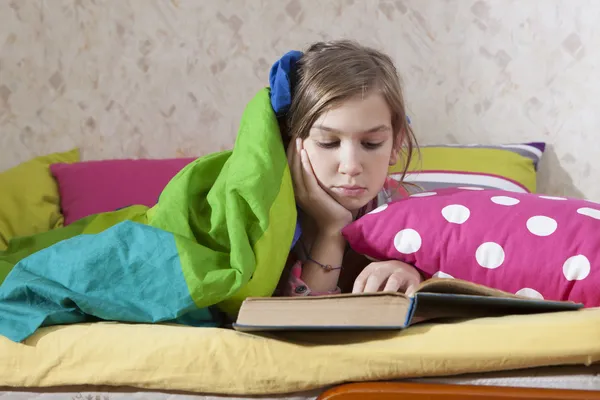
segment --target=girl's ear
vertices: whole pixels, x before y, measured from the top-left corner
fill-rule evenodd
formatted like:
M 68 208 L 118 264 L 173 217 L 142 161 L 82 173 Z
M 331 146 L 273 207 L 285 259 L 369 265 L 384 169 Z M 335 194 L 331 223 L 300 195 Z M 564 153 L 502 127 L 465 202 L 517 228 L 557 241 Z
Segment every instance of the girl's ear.
M 390 156 L 390 158 L 389 165 L 391 166 L 395 165 L 398 161 L 399 157 L 399 153 L 397 149 L 394 147 Z
M 395 134 L 393 146 L 392 151 L 390 156 L 389 165 L 392 166 L 398 163 L 400 157 L 400 153 L 402 150 L 402 146 L 404 142 L 404 138 L 406 138 L 406 134 L 405 129 L 401 128 L 399 132 Z
M 390 158 L 389 165 L 392 166 L 396 164 L 399 160 L 399 156 L 401 149 L 401 140 L 395 140 L 391 153 Z

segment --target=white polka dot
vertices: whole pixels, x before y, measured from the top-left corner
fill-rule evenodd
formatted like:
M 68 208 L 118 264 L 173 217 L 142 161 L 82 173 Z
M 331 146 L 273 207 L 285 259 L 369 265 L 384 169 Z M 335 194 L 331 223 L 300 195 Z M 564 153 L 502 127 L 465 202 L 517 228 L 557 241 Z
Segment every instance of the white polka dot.
M 376 208 L 367 214 L 376 214 L 381 212 L 387 209 L 388 208 L 388 204 L 386 203 Z
M 417 252 L 420 248 L 422 244 L 422 239 L 418 232 L 413 229 L 405 229 L 400 231 L 395 235 L 394 240 L 394 245 L 398 252 L 405 254 L 411 254 Z
M 512 197 L 504 196 L 495 196 L 491 198 L 491 201 L 499 205 L 512 206 L 517 204 L 521 201 Z
M 453 205 L 448 205 L 442 209 L 442 215 L 448 222 L 458 224 L 462 224 L 467 221 L 470 216 L 470 210 L 466 207 L 462 205 L 455 204 Z
M 534 289 L 530 288 L 523 288 L 516 292 L 516 295 L 529 298 L 535 299 L 544 300 L 544 298 L 541 293 L 540 293 Z
M 502 247 L 498 244 L 494 242 L 487 242 L 482 244 L 477 248 L 476 253 L 476 259 L 479 265 L 485 268 L 494 269 L 499 267 L 504 261 L 505 257 L 505 253 Z
M 587 257 L 583 255 L 577 255 L 571 257 L 567 259 L 563 265 L 563 273 L 566 279 L 570 281 L 577 280 L 583 280 L 589 275 L 591 267 L 590 263 Z
M 436 192 L 424 192 L 420 193 L 413 194 L 409 197 L 426 197 L 433 196 L 437 194 Z
M 541 195 L 543 196 L 539 196 L 539 198 L 551 200 L 567 200 L 566 198 L 560 197 L 551 196 L 547 196 Z
M 441 271 L 439 271 L 435 273 L 434 272 L 433 277 L 436 278 L 453 279 L 455 278 L 451 275 Z
M 543 216 L 535 216 L 528 219 L 526 224 L 529 231 L 533 234 L 537 236 L 548 236 L 555 232 L 557 228 L 557 222 L 553 219 L 549 217 Z
M 470 190 L 477 191 L 484 190 L 483 188 L 477 187 L 458 187 L 458 189 L 466 190 Z
M 582 215 L 588 216 L 595 219 L 599 219 L 600 221 L 600 210 L 595 209 L 591 208 L 585 207 L 577 210 L 577 214 L 578 213 Z

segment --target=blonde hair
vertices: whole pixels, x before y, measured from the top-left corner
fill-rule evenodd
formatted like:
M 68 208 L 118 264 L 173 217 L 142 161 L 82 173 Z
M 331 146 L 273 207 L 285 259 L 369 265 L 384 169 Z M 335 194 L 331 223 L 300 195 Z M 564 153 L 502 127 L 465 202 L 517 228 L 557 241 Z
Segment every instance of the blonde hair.
M 292 100 L 289 110 L 280 122 L 286 147 L 293 137 L 307 138 L 311 128 L 321 114 L 348 99 L 359 95 L 364 96 L 374 90 L 379 90 L 385 99 L 391 110 L 395 147 L 401 147 L 404 153 L 402 175 L 403 180 L 411 161 L 414 150 L 418 149 L 417 140 L 407 118 L 400 79 L 391 58 L 379 51 L 348 40 L 320 42 L 311 45 L 296 64 L 297 68 L 291 78 L 292 90 Z

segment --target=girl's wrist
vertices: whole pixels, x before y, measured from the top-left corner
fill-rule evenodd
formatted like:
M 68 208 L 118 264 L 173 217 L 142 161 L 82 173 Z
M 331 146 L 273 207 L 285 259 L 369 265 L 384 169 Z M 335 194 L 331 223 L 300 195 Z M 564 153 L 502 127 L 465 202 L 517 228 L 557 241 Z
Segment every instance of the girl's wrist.
M 336 245 L 345 246 L 345 239 L 340 230 L 332 229 L 323 229 L 318 231 L 316 236 L 315 241 L 320 242 L 327 242 L 332 244 L 330 245 Z
M 321 236 L 323 238 L 335 238 L 342 237 L 342 232 L 343 228 L 353 221 L 349 221 L 348 223 L 343 223 L 328 225 L 319 226 L 317 232 L 317 236 Z

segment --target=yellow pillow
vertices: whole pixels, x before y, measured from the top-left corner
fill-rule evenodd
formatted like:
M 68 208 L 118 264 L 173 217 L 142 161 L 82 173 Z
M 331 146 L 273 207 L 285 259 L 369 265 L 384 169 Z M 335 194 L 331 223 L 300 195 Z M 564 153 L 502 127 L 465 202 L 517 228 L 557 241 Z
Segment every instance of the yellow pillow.
M 49 169 L 50 164 L 57 163 L 72 163 L 80 160 L 79 149 L 75 148 L 67 152 L 55 153 L 37 157 L 0 173 L 0 250 L 6 249 L 11 238 L 22 236 L 27 236 L 46 231 L 63 226 L 64 219 L 60 209 L 60 199 L 57 184 Z

